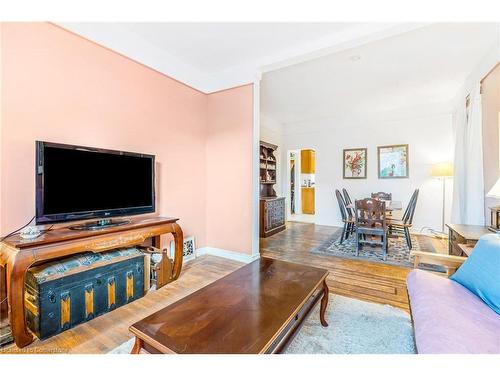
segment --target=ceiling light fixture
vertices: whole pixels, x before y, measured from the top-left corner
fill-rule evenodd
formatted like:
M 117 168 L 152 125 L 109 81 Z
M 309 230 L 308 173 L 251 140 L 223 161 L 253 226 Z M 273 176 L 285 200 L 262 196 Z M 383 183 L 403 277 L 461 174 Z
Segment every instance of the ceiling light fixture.
M 350 56 L 349 59 L 352 61 L 357 61 L 361 59 L 361 56 L 357 55 L 352 55 L 354 56 Z

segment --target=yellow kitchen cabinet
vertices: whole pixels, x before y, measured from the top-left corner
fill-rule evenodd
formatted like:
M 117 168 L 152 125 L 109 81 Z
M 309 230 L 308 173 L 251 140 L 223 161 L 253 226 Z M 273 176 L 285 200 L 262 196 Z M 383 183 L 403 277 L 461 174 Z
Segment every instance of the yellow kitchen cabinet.
M 314 174 L 315 172 L 315 151 L 313 150 L 301 150 L 301 173 L 308 174 Z
M 301 187 L 302 212 L 304 214 L 315 214 L 315 188 L 313 187 Z

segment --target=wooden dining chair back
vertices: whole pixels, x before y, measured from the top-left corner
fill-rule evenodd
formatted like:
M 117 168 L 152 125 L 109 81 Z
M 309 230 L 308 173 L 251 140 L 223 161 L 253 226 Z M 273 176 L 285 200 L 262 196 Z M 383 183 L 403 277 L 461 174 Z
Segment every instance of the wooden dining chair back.
M 346 203 L 346 208 L 349 216 L 354 217 L 354 210 L 352 207 L 352 202 L 351 198 L 349 194 L 345 188 L 343 188 L 342 191 L 344 199 L 345 205 Z
M 388 242 L 387 231 L 388 233 L 386 206 L 386 202 L 381 200 L 368 198 L 361 200 L 355 200 L 355 214 L 356 236 L 357 247 L 356 248 L 356 255 L 358 256 L 363 244 L 378 245 L 382 245 L 383 255 L 383 259 L 386 260 L 388 247 Z M 380 240 L 376 239 L 372 237 L 380 237 Z
M 354 229 L 354 221 L 353 216 L 348 213 L 347 209 L 346 204 L 342 195 L 338 189 L 336 188 L 335 193 L 341 214 L 342 220 L 344 224 L 342 233 L 340 241 L 341 245 L 349 236 L 349 235 L 353 233 Z
M 406 208 L 401 220 L 389 220 L 389 233 L 398 232 L 404 234 L 407 245 L 410 250 L 412 249 L 412 241 L 411 236 L 409 231 L 412 226 L 413 219 L 415 211 L 419 193 L 419 189 L 415 189 Z
M 392 193 L 378 192 L 374 193 L 371 193 L 371 198 L 384 200 L 387 201 L 391 201 L 392 199 Z
M 402 219 L 403 223 L 411 225 L 412 223 L 415 210 L 419 192 L 419 189 L 415 189 L 415 190 L 412 195 L 404 213 Z

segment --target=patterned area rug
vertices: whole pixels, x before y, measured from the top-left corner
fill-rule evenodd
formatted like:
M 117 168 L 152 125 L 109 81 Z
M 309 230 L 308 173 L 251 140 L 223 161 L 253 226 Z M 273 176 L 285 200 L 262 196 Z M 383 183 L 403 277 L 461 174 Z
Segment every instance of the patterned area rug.
M 351 298 L 330 294 L 330 300 L 325 317 L 330 326 L 322 327 L 319 320 L 319 302 L 314 308 L 295 337 L 285 350 L 284 354 L 415 354 L 415 349 L 410 314 L 394 307 L 356 300 Z M 131 339 L 109 352 L 108 354 L 129 354 L 135 341 Z
M 340 239 L 342 232 L 341 228 L 331 236 L 324 242 L 311 250 L 312 253 L 323 254 L 359 260 L 364 260 L 406 267 L 413 268 L 413 259 L 410 255 L 410 251 L 406 243 L 404 235 L 394 235 L 389 238 L 389 242 L 387 258 L 384 262 L 383 257 L 383 252 L 381 246 L 371 246 L 365 244 L 359 252 L 359 256 L 356 256 L 356 244 L 355 233 L 341 244 Z M 411 234 L 412 244 L 414 251 L 423 251 L 436 253 L 429 237 L 422 235 Z M 427 269 L 434 271 L 442 271 L 443 267 L 422 264 L 420 268 Z

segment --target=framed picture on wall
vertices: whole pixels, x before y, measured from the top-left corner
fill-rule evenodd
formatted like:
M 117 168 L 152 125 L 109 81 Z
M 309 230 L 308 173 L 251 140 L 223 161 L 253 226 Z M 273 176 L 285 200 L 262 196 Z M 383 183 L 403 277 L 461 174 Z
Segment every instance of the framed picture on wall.
M 343 149 L 343 179 L 366 179 L 367 175 L 367 148 L 357 148 L 355 149 Z
M 408 144 L 399 145 L 379 146 L 378 149 L 378 178 L 409 178 Z

